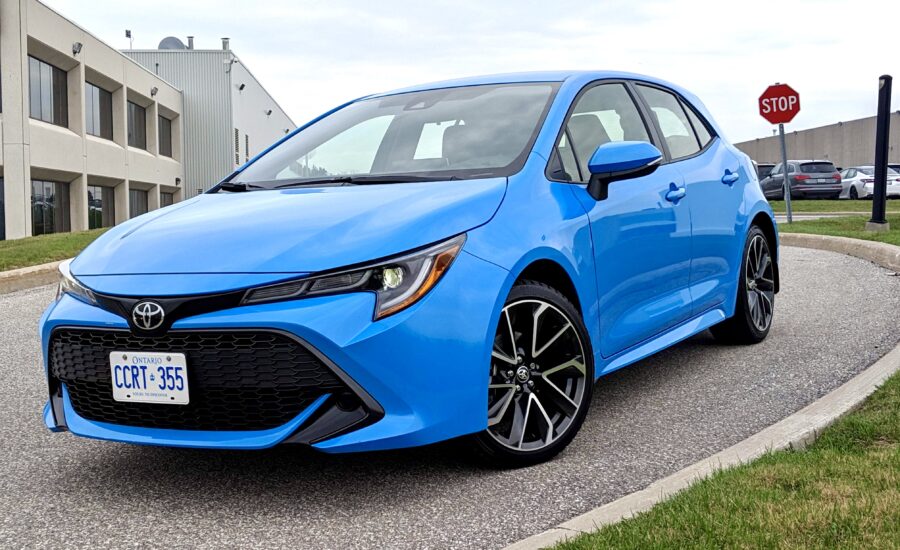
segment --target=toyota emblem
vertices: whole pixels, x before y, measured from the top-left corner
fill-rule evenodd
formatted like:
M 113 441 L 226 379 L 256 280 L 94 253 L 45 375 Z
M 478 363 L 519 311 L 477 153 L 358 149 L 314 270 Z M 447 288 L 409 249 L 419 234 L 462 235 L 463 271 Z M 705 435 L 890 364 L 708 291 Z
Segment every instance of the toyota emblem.
M 155 302 L 149 301 L 137 302 L 132 311 L 132 320 L 135 326 L 146 331 L 152 331 L 162 326 L 165 318 L 165 313 L 161 305 Z

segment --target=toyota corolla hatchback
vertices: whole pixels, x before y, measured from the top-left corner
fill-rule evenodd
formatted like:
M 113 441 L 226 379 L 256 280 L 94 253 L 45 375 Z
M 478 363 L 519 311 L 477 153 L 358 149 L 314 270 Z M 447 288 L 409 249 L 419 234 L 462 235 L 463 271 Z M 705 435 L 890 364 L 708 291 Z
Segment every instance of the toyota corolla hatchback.
M 727 142 L 700 100 L 685 90 L 653 78 L 611 71 L 499 75 L 432 84 L 365 97 L 341 106 L 292 133 L 202 195 L 130 220 L 107 232 L 62 269 L 58 297 L 42 317 L 42 342 L 50 394 L 43 418 L 50 429 L 88 437 L 141 444 L 224 449 L 259 449 L 281 444 L 304 444 L 325 452 L 355 452 L 410 447 L 466 436 L 473 451 L 501 465 L 515 466 L 547 460 L 570 443 L 586 417 L 596 379 L 705 330 L 728 342 L 759 343 L 770 329 L 779 282 L 777 229 L 750 159 Z

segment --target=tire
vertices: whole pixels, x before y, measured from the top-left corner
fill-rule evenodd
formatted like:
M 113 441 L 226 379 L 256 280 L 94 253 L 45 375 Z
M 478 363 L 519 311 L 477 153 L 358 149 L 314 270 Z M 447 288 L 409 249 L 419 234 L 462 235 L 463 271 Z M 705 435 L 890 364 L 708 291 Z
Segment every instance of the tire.
M 857 191 L 855 186 L 851 186 L 850 190 L 849 191 L 849 198 L 852 200 L 858 200 L 859 198 L 858 191 Z
M 511 289 L 499 319 L 489 371 L 488 402 L 488 429 L 470 437 L 470 442 L 479 458 L 493 467 L 514 468 L 532 465 L 551 459 L 570 443 L 581 427 L 590 405 L 594 382 L 593 355 L 589 338 L 579 311 L 561 292 L 540 282 L 524 281 Z M 515 342 L 515 358 L 509 355 L 513 348 Z
M 774 288 L 774 265 L 766 236 L 759 227 L 755 225 L 750 228 L 745 243 L 742 259 L 735 312 L 732 317 L 712 327 L 711 331 L 715 338 L 723 343 L 740 344 L 755 344 L 765 339 L 771 328 L 774 312 L 775 299 Z

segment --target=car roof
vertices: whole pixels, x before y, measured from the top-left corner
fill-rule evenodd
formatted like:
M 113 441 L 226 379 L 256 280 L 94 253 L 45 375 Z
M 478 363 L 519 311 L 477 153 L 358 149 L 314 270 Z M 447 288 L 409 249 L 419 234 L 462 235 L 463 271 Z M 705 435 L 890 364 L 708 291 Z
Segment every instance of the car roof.
M 803 160 L 790 160 L 787 162 L 792 163 L 826 163 L 835 164 L 831 161 L 826 159 L 822 160 L 810 159 L 807 159 Z
M 587 78 L 591 80 L 610 79 L 620 79 L 639 80 L 658 84 L 688 95 L 678 86 L 650 76 L 621 71 L 601 71 L 543 71 L 508 73 L 474 76 L 428 83 L 420 84 L 371 95 L 366 97 L 378 97 L 410 92 L 457 87 L 491 84 L 502 84 L 540 82 L 563 82 L 567 80 Z

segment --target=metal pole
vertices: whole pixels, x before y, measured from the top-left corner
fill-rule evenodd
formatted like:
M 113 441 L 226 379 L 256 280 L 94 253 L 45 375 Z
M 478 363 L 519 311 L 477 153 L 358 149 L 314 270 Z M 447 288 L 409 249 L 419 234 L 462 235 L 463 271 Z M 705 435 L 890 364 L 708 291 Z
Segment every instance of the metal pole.
M 782 159 L 782 166 L 784 182 L 784 197 L 785 201 L 787 222 L 792 224 L 792 216 L 791 195 L 788 171 L 788 159 L 786 150 L 786 146 L 784 130 L 784 124 L 779 124 L 779 131 Z
M 886 224 L 886 201 L 887 169 L 889 145 L 890 107 L 892 82 L 892 77 L 888 75 L 882 75 L 879 81 L 879 90 L 876 132 L 875 169 L 874 195 L 871 224 Z

